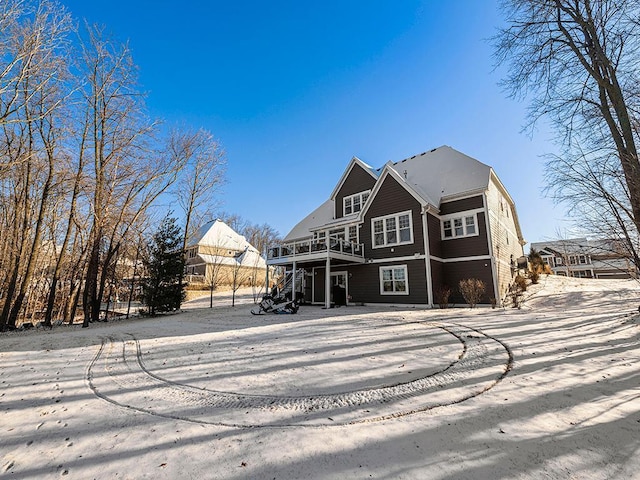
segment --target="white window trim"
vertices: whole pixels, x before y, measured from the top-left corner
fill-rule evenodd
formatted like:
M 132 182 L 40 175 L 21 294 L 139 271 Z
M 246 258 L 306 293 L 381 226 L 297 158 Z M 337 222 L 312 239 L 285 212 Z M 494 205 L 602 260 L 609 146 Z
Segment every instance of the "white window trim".
M 372 249 L 393 247 L 401 245 L 406 245 L 415 243 L 414 242 L 412 212 L 413 211 L 409 210 L 393 214 L 377 217 L 371 219 L 371 237 Z M 396 227 L 397 237 L 399 240 L 399 216 L 409 215 L 410 240 L 406 241 L 391 243 L 387 243 L 387 239 L 386 220 L 390 218 L 395 218 L 396 222 Z M 375 238 L 374 223 L 377 221 L 383 221 L 383 226 L 384 244 L 380 245 L 375 245 Z
M 409 284 L 407 264 L 402 265 L 388 265 L 379 267 L 379 279 L 380 295 L 409 295 Z M 405 285 L 405 291 L 401 291 L 385 292 L 384 289 L 383 270 L 393 270 L 396 269 L 404 269 Z
M 339 227 L 334 229 L 322 230 L 317 231 L 313 232 L 313 237 L 312 237 L 314 241 L 323 240 L 327 238 L 337 238 L 331 234 L 331 230 L 343 230 L 344 234 L 344 240 L 349 241 L 349 227 L 355 227 L 356 231 L 356 239 L 355 244 L 359 243 L 360 231 L 358 224 L 353 223 L 343 226 L 345 227 Z
M 467 212 L 459 212 L 452 214 L 440 217 L 441 235 L 441 240 L 448 240 L 473 237 L 479 236 L 478 211 L 471 211 Z M 445 236 L 445 229 L 444 227 L 445 221 L 449 221 L 453 222 L 455 218 L 456 219 L 461 219 L 462 221 L 465 232 L 463 235 L 455 235 L 455 228 L 452 224 L 452 230 L 453 234 L 450 238 Z M 466 234 L 466 217 L 473 217 L 474 219 L 475 232 L 472 234 Z
M 346 239 L 351 242 L 357 244 L 359 243 L 359 229 L 357 224 L 353 224 L 355 225 L 349 225 L 345 227 Z M 350 227 L 354 227 L 356 232 L 356 236 L 355 241 L 351 241 L 349 235 L 349 233 Z
M 370 197 L 371 190 L 367 190 L 343 197 L 343 216 L 361 212 L 364 206 L 363 195 L 368 194 Z M 360 209 L 356 212 L 353 211 L 353 199 L 359 197 L 360 201 Z M 346 214 L 346 205 L 347 199 L 351 200 L 352 211 Z

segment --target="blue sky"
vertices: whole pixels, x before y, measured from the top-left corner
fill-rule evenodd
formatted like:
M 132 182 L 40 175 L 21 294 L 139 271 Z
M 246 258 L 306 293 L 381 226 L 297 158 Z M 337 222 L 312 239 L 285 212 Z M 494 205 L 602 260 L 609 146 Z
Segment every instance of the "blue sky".
M 219 210 L 238 214 L 253 223 L 268 223 L 283 234 L 328 197 L 353 155 L 376 168 L 446 144 L 493 167 L 515 200 L 525 240 L 533 242 L 568 234 L 571 224 L 565 220 L 562 209 L 543 197 L 543 154 L 555 151 L 548 131 L 522 132 L 527 104 L 508 99 L 498 84 L 502 74 L 494 69 L 490 39 L 501 22 L 496 0 L 296 1 L 245 2 L 192 0 L 61 0 L 76 17 L 106 26 L 116 39 L 127 41 L 140 68 L 140 83 L 149 94 L 147 101 L 151 116 L 163 119 L 166 123 L 206 128 L 222 143 L 227 155 L 227 180 Z

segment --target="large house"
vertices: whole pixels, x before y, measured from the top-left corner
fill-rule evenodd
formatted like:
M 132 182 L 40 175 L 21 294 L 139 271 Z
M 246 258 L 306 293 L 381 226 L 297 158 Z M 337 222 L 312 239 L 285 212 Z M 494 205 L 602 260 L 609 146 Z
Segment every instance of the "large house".
M 592 240 L 584 238 L 574 238 L 532 243 L 531 250 L 537 251 L 552 270 L 554 274 L 582 278 L 638 278 L 638 271 L 631 259 L 629 254 L 623 243 L 612 239 L 598 239 Z
M 500 302 L 506 295 L 517 269 L 517 259 L 523 256 L 523 240 L 513 200 L 491 167 L 447 146 L 442 147 L 375 169 L 355 157 L 350 161 L 328 199 L 295 226 L 281 244 L 269 249 L 268 265 L 283 266 L 293 277 L 296 293 L 307 302 L 329 306 L 342 303 L 408 304 L 430 306 L 438 305 L 442 290 L 451 289 L 450 303 L 464 303 L 458 288 L 460 280 L 473 278 L 482 280 L 486 286 L 483 303 Z
M 186 270 L 187 278 L 190 283 L 201 284 L 214 288 L 219 285 L 263 285 L 266 275 L 266 262 L 259 252 L 244 237 L 220 220 L 216 220 L 201 227 L 193 237 L 186 250 Z

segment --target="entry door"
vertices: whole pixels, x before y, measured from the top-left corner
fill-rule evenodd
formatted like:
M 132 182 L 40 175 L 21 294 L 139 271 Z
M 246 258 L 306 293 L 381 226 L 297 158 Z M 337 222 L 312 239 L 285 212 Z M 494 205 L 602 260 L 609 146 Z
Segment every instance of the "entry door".
M 347 272 L 331 272 L 331 287 L 330 298 L 332 304 L 340 304 L 347 305 L 348 291 L 347 278 L 348 280 Z M 337 294 L 337 298 L 334 298 L 334 293 Z

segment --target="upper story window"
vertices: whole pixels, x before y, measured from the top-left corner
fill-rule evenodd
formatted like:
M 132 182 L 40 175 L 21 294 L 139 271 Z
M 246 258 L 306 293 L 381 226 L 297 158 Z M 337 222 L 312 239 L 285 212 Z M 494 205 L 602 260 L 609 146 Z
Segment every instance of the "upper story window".
M 196 257 L 198 249 L 197 247 L 193 248 L 188 251 L 188 257 L 189 259 L 194 258 Z
M 356 225 L 352 225 L 347 227 L 348 231 L 348 241 L 352 243 L 358 243 L 358 229 Z
M 373 248 L 413 243 L 412 218 L 411 211 L 407 211 L 396 214 L 380 217 L 372 218 Z
M 341 228 L 333 229 L 329 231 L 329 237 L 331 238 L 345 240 L 345 229 L 346 228 L 342 227 Z
M 470 215 L 453 216 L 442 219 L 442 238 L 447 239 L 465 237 L 478 235 L 477 220 L 477 216 L 475 213 Z
M 343 209 L 344 215 L 348 215 L 354 213 L 359 212 L 362 208 L 366 202 L 370 194 L 370 190 L 369 190 L 352 195 L 343 198 Z
M 352 243 L 358 243 L 359 234 L 357 225 L 349 225 L 349 226 L 332 229 L 328 231 L 322 231 L 314 232 L 313 239 L 315 241 L 324 241 L 327 237 L 327 232 L 330 239 L 339 240 L 345 240 Z
M 569 257 L 569 264 L 572 265 L 587 264 L 587 257 L 584 255 L 572 255 L 570 256 Z

